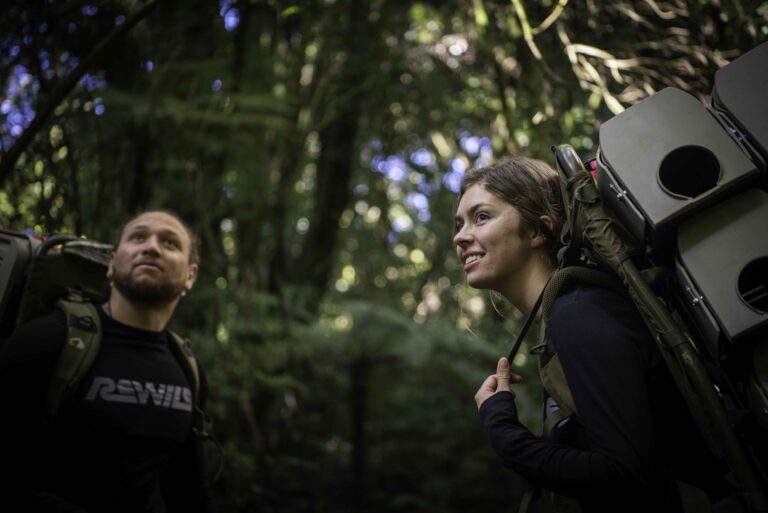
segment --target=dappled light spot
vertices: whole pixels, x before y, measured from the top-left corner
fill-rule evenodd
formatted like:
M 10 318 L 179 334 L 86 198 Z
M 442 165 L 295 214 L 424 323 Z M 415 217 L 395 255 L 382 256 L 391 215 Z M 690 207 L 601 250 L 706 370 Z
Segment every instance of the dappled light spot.
M 349 209 L 345 209 L 342 213 L 339 220 L 339 224 L 340 228 L 344 229 L 348 228 L 351 224 L 354 218 L 354 212 Z
M 377 223 L 379 221 L 381 214 L 381 209 L 375 206 L 370 208 L 365 214 L 365 219 L 366 223 L 373 224 Z
M 356 278 L 356 271 L 353 265 L 345 265 L 342 271 L 342 278 L 350 284 L 350 285 L 354 283 Z
M 397 243 L 393 248 L 393 250 L 394 254 L 400 258 L 406 258 L 409 253 L 408 249 L 406 245 L 401 243 Z
M 425 167 L 433 163 L 434 163 L 434 155 L 428 150 L 424 148 L 421 148 L 411 153 L 409 157 L 411 161 L 418 166 Z
M 410 252 L 410 253 L 409 257 L 411 262 L 415 264 L 419 264 L 423 263 L 426 259 L 425 255 L 423 251 L 419 249 L 415 249 Z
M 216 338 L 218 342 L 224 345 L 228 344 L 230 339 L 230 334 L 228 329 L 225 325 L 220 323 L 217 327 L 216 332 Z
M 102 115 L 105 111 L 105 107 L 103 103 L 103 99 L 101 97 L 98 97 L 94 98 L 94 113 L 98 116 Z
M 336 316 L 333 322 L 333 327 L 338 331 L 347 331 L 351 330 L 354 325 L 352 317 L 347 314 L 341 314 Z
M 402 207 L 398 205 L 395 205 L 390 208 L 390 219 L 393 230 L 400 233 L 410 231 L 413 227 L 413 221 L 409 215 L 404 211 Z
M 234 229 L 234 223 L 232 219 L 226 218 L 221 221 L 220 226 L 221 230 L 225 233 L 229 233 L 233 231 Z
M 452 192 L 457 193 L 459 192 L 464 173 L 455 171 L 450 171 L 443 176 L 443 182 L 446 188 L 447 189 Z
M 81 85 L 84 87 L 86 91 L 91 92 L 101 89 L 105 88 L 107 84 L 106 80 L 97 76 L 89 74 L 85 74 L 80 81 Z M 73 65 L 72 61 L 70 61 L 70 65 Z M 66 72 L 69 73 L 69 70 Z
M 231 31 L 238 27 L 240 20 L 240 15 L 237 8 L 233 7 L 237 2 L 237 0 L 220 0 L 220 6 L 221 4 L 220 14 L 224 20 L 225 31 Z
M 408 173 L 408 169 L 404 160 L 400 156 L 392 155 L 383 160 L 381 157 L 375 158 L 372 162 L 373 168 L 390 180 L 395 181 L 400 181 L 406 178 Z
M 484 315 L 485 311 L 485 302 L 482 297 L 478 296 L 473 296 L 467 300 L 465 305 L 468 311 L 477 317 Z
M 297 232 L 301 234 L 306 234 L 308 231 L 310 226 L 310 222 L 309 221 L 306 217 L 302 217 L 297 221 L 296 228 Z

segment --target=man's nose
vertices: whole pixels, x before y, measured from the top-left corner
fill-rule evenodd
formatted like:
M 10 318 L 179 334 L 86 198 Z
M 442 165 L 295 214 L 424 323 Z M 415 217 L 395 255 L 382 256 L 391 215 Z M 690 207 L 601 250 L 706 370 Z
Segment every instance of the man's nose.
M 160 254 L 160 242 L 157 236 L 153 235 L 146 238 L 142 247 L 142 252 L 146 253 L 147 252 L 151 252 L 156 254 Z

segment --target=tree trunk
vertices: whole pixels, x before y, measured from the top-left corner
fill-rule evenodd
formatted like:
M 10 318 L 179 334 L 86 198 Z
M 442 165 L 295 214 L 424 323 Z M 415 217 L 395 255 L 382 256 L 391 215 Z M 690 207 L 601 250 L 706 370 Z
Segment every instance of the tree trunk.
M 372 33 L 368 24 L 368 2 L 350 1 L 346 11 L 346 31 L 344 35 L 344 50 L 349 57 L 341 71 L 333 99 L 335 108 L 331 120 L 319 130 L 321 150 L 317 165 L 317 177 L 315 193 L 315 202 L 305 243 L 298 261 L 294 278 L 297 284 L 308 286 L 314 293 L 310 306 L 317 307 L 333 270 L 336 243 L 339 229 L 339 219 L 349 200 L 351 193 L 351 180 L 356 162 L 356 142 L 363 97 L 366 90 L 361 86 L 376 68 L 376 63 L 371 54 L 370 45 L 366 44 Z

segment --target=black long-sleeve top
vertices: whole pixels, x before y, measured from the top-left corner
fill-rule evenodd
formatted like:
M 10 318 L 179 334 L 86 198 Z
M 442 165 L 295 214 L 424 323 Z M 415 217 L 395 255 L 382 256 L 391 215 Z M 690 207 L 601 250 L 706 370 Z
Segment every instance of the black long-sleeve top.
M 167 332 L 150 332 L 129 327 L 100 312 L 103 334 L 101 348 L 91 369 L 84 377 L 73 395 L 53 419 L 43 420 L 41 413 L 52 370 L 66 336 L 67 328 L 63 313 L 59 312 L 24 325 L 0 347 L 0 404 L 4 418 L 0 425 L 1 467 L 2 471 L 0 509 L 11 511 L 114 513 L 189 512 L 210 513 L 213 508 L 201 441 L 192 434 L 192 395 L 189 383 L 169 344 Z M 201 368 L 200 402 L 204 406 L 207 393 L 204 373 Z
M 608 289 L 581 286 L 564 294 L 555 301 L 548 320 L 546 339 L 560 358 L 578 413 L 559 424 L 549 441 L 535 435 L 519 422 L 513 395 L 508 392 L 497 393 L 483 403 L 480 414 L 488 438 L 506 466 L 546 489 L 577 500 L 584 512 L 682 511 L 674 477 L 703 488 L 713 499 L 722 496 L 729 488 L 719 477 L 719 472 L 672 379 L 660 353 L 629 298 Z

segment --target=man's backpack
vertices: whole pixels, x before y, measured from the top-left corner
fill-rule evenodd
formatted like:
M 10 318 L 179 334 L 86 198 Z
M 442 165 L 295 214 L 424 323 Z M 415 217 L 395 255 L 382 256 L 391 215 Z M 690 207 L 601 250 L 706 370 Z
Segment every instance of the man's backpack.
M 109 285 L 106 276 L 112 245 L 79 239 L 72 236 L 54 236 L 44 239 L 0 229 L 0 344 L 12 334 L 16 328 L 30 320 L 52 312 L 56 307 L 64 312 L 68 329 L 67 337 L 53 370 L 44 408 L 45 417 L 54 416 L 65 399 L 72 394 L 93 363 L 101 345 L 102 331 L 99 314 L 95 305 L 106 302 L 109 297 Z M 172 351 L 184 370 L 193 392 L 193 428 L 197 436 L 210 439 L 210 418 L 199 406 L 200 377 L 197 361 L 191 350 L 189 341 L 169 330 Z

